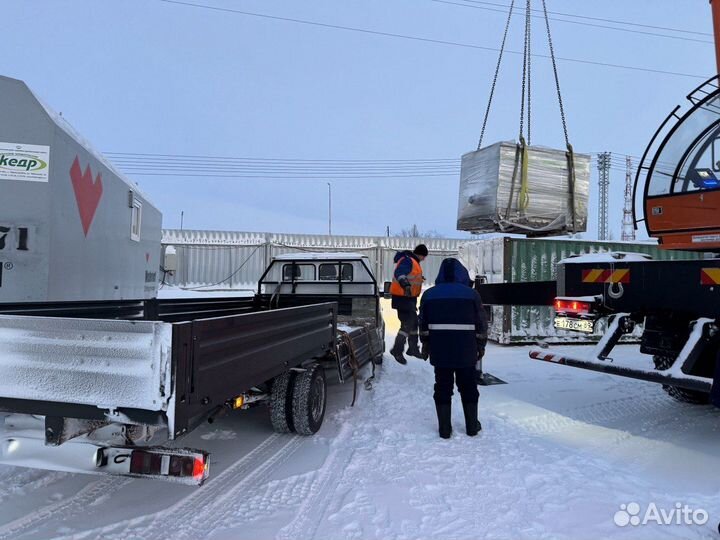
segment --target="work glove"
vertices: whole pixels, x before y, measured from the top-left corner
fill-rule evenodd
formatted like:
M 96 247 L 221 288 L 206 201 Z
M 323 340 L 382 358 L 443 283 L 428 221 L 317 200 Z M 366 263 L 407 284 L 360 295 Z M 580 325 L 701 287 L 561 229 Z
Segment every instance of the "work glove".
M 406 277 L 403 277 L 398 280 L 399 285 L 404 289 L 404 296 L 408 297 L 412 296 L 412 288 L 410 283 Z
M 426 340 L 421 340 L 421 356 L 423 360 L 427 361 L 429 357 L 430 348 L 429 347 L 429 343 L 426 338 Z
M 477 340 L 478 360 L 481 360 L 484 356 L 487 342 L 487 338 L 485 336 L 477 338 Z

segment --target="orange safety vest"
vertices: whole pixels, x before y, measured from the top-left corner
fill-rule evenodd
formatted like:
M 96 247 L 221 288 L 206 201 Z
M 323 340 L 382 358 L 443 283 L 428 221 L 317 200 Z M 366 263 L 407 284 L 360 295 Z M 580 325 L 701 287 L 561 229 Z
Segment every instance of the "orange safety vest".
M 424 280 L 421 267 L 418 261 L 414 257 L 410 257 L 412 262 L 412 269 L 406 277 L 411 286 L 411 297 L 418 298 L 422 291 L 422 285 Z M 405 296 L 405 292 L 403 288 L 394 276 L 390 289 L 391 296 Z M 396 269 L 402 261 L 401 259 L 396 265 Z

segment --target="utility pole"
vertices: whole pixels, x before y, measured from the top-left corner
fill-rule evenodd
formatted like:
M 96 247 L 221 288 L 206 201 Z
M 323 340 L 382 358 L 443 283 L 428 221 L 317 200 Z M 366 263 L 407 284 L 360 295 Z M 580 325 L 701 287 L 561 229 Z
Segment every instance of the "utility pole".
M 329 181 L 327 184 L 328 188 L 328 232 L 331 237 L 332 235 L 332 185 Z
M 181 211 L 180 229 L 181 231 L 183 230 L 184 222 L 184 211 Z
M 626 174 L 625 201 L 623 214 L 622 233 L 622 241 L 626 241 L 630 242 L 635 241 L 635 229 L 632 212 L 633 200 L 632 171 L 632 160 L 630 156 L 626 156 Z
M 598 239 L 601 241 L 607 241 L 609 238 L 609 205 L 608 201 L 610 181 L 611 153 L 605 152 L 598 155 L 599 189 L 598 227 Z

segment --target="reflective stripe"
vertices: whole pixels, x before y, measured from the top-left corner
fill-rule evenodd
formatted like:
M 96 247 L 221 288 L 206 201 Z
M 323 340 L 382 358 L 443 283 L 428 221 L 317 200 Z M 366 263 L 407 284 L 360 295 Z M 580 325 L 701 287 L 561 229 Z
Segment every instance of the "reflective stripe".
M 465 331 L 475 331 L 477 326 L 470 324 L 429 324 L 428 327 L 431 330 L 442 330 Z

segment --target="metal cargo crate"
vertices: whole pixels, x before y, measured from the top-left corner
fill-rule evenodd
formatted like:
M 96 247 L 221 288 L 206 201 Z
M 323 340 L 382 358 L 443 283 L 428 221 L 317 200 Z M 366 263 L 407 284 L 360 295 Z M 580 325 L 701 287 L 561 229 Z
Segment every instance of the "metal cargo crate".
M 661 250 L 656 244 L 588 241 L 565 239 L 536 239 L 502 237 L 469 242 L 460 245 L 459 256 L 472 276 L 485 275 L 489 283 L 512 283 L 556 280 L 557 276 L 557 262 L 573 255 L 608 252 L 630 252 L 646 254 L 657 260 L 701 259 L 701 254 L 686 252 Z M 532 343 L 542 340 L 552 343 L 563 343 L 574 341 L 599 340 L 606 326 L 598 323 L 594 336 L 580 335 L 576 333 L 556 330 L 553 325 L 554 315 L 552 306 L 493 306 L 492 311 L 492 320 L 489 331 L 489 339 L 502 344 L 515 344 Z
M 585 231 L 587 223 L 589 186 L 590 182 L 590 155 L 574 154 L 574 179 L 572 183 L 567 152 L 538 146 L 527 147 L 527 184 L 522 182 L 523 159 L 524 153 L 519 145 L 513 142 L 501 142 L 467 154 L 462 157 L 457 226 L 459 230 L 474 232 L 497 232 L 551 235 Z

